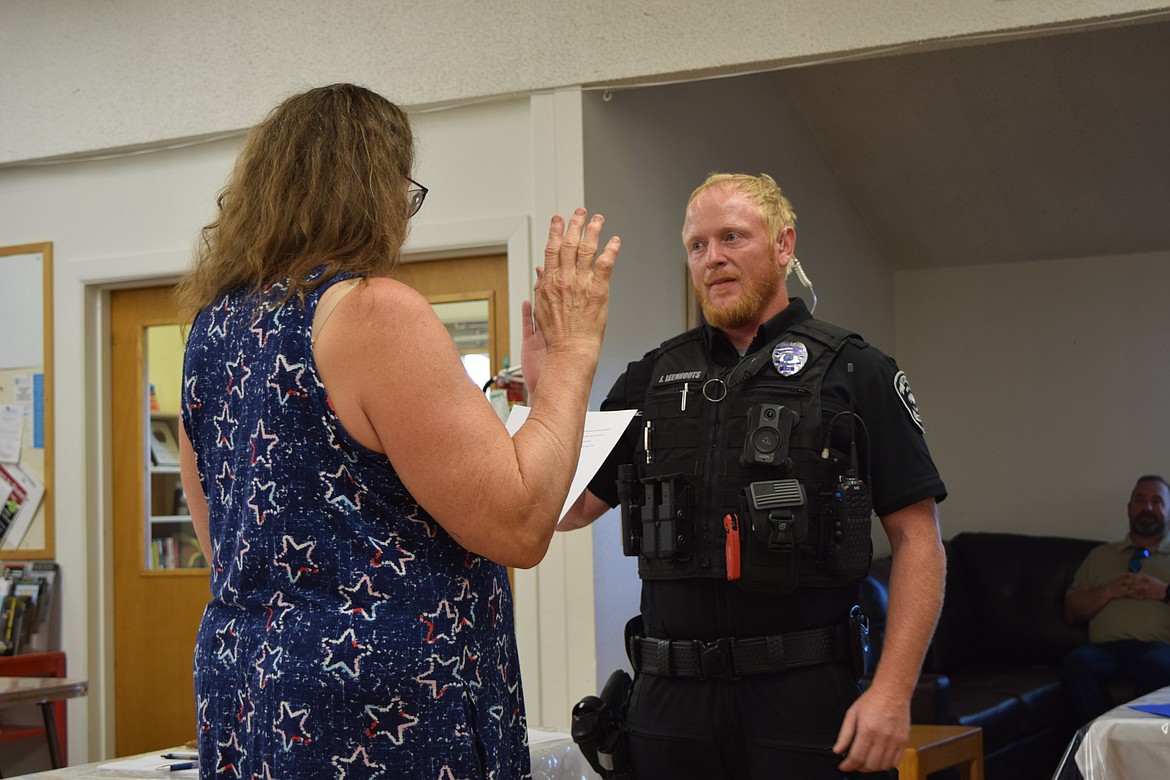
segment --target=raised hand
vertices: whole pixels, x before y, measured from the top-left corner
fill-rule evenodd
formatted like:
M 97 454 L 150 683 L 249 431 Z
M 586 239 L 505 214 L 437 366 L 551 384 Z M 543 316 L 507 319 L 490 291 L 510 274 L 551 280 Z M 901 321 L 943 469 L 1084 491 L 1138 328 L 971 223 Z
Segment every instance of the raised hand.
M 587 212 L 580 207 L 572 215 L 567 226 L 559 214 L 551 218 L 544 266 L 537 268 L 537 283 L 535 289 L 535 313 L 537 326 L 543 335 L 549 352 L 565 349 L 584 349 L 594 353 L 599 352 L 607 317 L 610 276 L 620 248 L 620 238 L 611 237 L 601 254 L 597 255 L 599 238 L 605 218 L 597 214 L 587 221 Z

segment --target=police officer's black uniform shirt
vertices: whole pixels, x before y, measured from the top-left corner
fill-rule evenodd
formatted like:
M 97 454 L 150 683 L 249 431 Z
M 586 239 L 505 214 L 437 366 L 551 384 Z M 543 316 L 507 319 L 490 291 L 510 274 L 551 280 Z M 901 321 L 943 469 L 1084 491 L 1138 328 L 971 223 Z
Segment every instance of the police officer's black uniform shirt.
M 850 340 L 835 359 L 822 384 L 822 431 L 838 412 L 847 411 L 852 393 L 854 411 L 865 423 L 856 433 L 861 476 L 870 485 L 875 513 L 880 517 L 931 497 L 941 502 L 947 494 L 927 448 L 909 386 L 893 359 L 871 346 L 860 347 Z M 721 637 L 753 637 L 842 623 L 859 595 L 856 586 L 836 588 L 800 588 L 793 594 L 782 596 L 752 593 L 721 579 L 698 578 L 678 580 L 643 580 L 642 611 L 646 635 L 665 638 L 710 640 Z M 602 404 L 602 410 L 635 409 L 642 407 L 651 379 L 650 373 L 658 353 L 657 348 L 627 367 Z M 611 506 L 618 504 L 616 481 L 618 464 L 632 462 L 638 422 L 634 421 L 590 484 L 588 489 Z M 764 347 L 794 325 L 812 317 L 801 298 L 791 298 L 788 306 L 762 326 L 748 349 L 748 354 Z M 730 341 L 718 330 L 703 324 L 714 364 L 733 367 L 742 359 Z M 841 457 L 847 457 L 852 432 L 844 414 L 833 427 L 832 450 Z M 846 368 L 850 362 L 855 367 L 851 378 Z

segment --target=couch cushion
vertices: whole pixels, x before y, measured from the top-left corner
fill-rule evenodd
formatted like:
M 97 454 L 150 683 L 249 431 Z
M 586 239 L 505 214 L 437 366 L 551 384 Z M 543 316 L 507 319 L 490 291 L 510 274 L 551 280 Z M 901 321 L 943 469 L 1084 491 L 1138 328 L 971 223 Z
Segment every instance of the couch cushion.
M 926 668 L 951 675 L 965 669 L 1023 669 L 1058 666 L 1066 651 L 1087 641 L 1085 626 L 1069 626 L 1064 617 L 1064 594 L 1084 556 L 1100 541 L 997 533 L 959 533 L 947 544 L 948 560 L 947 587 L 943 610 Z
M 1051 729 L 1061 733 L 1071 729 L 1067 697 L 1058 672 L 1050 669 L 984 672 L 960 672 L 951 676 L 951 714 L 959 724 L 983 727 L 985 752 L 992 752 L 1003 746 L 1032 734 Z
M 958 725 L 982 727 L 985 752 L 1011 743 L 1023 733 L 1023 717 L 1020 700 L 975 686 L 965 685 L 952 691 L 952 715 Z
M 984 777 L 990 780 L 1046 780 L 1052 778 L 1071 735 L 1054 729 L 1050 729 L 1024 737 L 1016 742 L 993 751 L 984 751 Z

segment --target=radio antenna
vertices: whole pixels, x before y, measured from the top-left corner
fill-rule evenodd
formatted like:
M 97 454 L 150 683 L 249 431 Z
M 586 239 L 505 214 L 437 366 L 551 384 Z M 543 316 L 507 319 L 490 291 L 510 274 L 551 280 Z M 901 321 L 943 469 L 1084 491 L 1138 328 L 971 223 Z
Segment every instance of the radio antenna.
M 849 396 L 848 407 L 850 422 L 850 430 L 851 436 L 850 440 L 849 465 L 847 476 L 856 480 L 859 473 L 859 460 L 857 446 L 857 420 L 854 410 L 855 382 L 853 362 L 848 362 L 847 369 L 849 384 Z

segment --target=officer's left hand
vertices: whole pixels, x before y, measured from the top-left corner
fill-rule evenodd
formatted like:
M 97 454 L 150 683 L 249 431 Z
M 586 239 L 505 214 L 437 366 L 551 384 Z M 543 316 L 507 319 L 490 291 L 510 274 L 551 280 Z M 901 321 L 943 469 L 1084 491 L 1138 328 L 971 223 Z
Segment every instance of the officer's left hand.
M 908 698 L 889 695 L 877 687 L 871 686 L 846 712 L 838 738 L 832 749 L 837 754 L 848 754 L 838 767 L 844 772 L 877 772 L 896 766 L 902 758 L 904 749 L 909 739 L 910 716 Z

